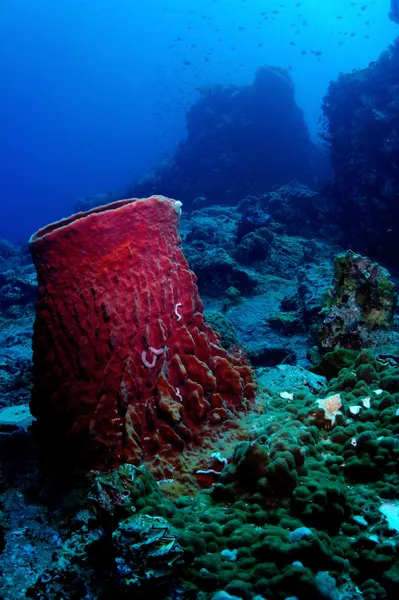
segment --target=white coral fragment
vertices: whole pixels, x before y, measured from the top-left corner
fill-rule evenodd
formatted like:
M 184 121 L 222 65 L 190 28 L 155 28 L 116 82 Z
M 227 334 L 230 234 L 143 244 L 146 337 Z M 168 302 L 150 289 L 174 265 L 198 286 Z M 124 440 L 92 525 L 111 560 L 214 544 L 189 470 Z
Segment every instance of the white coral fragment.
M 294 399 L 294 394 L 292 393 L 286 392 L 288 391 L 282 391 L 284 392 L 280 392 L 280 394 L 279 394 L 282 399 L 285 399 L 290 401 Z
M 371 407 L 371 399 L 370 397 L 366 397 L 366 398 L 361 399 L 361 401 L 364 407 L 368 409 Z

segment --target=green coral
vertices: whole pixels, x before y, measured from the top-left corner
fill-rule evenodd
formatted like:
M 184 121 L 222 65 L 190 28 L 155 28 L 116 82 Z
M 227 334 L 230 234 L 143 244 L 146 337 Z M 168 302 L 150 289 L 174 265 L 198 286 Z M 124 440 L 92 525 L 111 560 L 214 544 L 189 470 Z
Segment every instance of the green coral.
M 224 467 L 212 488 L 194 496 L 181 496 L 173 502 L 162 494 L 155 480 L 145 469 L 124 465 L 111 472 L 94 478 L 89 500 L 91 517 L 84 521 L 85 534 L 73 534 L 61 550 L 50 573 L 51 583 L 38 582 L 32 596 L 52 600 L 61 596 L 73 600 L 72 585 L 77 585 L 81 597 L 145 597 L 211 600 L 218 591 L 248 600 L 259 594 L 270 600 L 283 600 L 292 597 L 320 600 L 342 596 L 357 599 L 360 590 L 366 600 L 377 598 L 396 599 L 398 580 L 397 533 L 391 529 L 381 510 L 381 502 L 394 502 L 399 496 L 399 393 L 397 389 L 399 365 L 368 351 L 349 353 L 345 351 L 328 358 L 336 376 L 326 383 L 322 396 L 341 395 L 341 421 L 326 429 L 326 420 L 316 421 L 314 415 L 317 396 L 305 389 L 293 393 L 291 398 L 281 397 L 278 391 L 269 391 L 265 414 L 257 415 L 252 439 L 238 443 L 228 465 Z M 349 409 L 361 405 L 358 412 Z
M 219 312 L 215 311 L 206 311 L 205 313 L 206 319 L 208 323 L 214 330 L 220 334 L 221 338 L 221 343 L 223 347 L 227 349 L 238 344 L 238 339 L 235 328 L 233 324 L 226 316 Z

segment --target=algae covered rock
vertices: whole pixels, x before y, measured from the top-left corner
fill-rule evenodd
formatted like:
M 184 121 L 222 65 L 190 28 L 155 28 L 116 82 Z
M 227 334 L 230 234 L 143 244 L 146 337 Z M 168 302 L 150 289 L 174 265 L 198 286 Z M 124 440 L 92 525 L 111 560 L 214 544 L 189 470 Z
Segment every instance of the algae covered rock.
M 267 324 L 272 330 L 277 332 L 282 335 L 289 337 L 299 333 L 304 333 L 305 327 L 301 315 L 295 312 L 292 311 L 288 312 L 281 312 L 273 314 L 267 319 Z
M 148 585 L 151 590 L 151 586 L 158 585 L 167 581 L 175 570 L 179 559 L 183 554 L 183 550 L 177 541 L 178 533 L 164 518 L 141 514 L 122 521 L 112 536 L 113 544 L 116 557 L 115 559 L 121 588 L 133 593 Z
M 334 278 L 332 286 L 328 291 L 322 314 L 323 320 L 318 333 L 319 344 L 323 352 L 329 352 L 339 347 L 358 350 L 364 347 L 371 347 L 381 342 L 384 337 L 388 343 L 389 337 L 389 330 L 392 326 L 397 300 L 394 284 L 391 280 L 388 271 L 368 258 L 350 251 L 337 255 L 334 264 Z
M 250 264 L 258 261 L 263 260 L 267 257 L 273 236 L 269 229 L 265 228 L 260 228 L 255 231 L 249 233 L 243 237 L 237 247 L 237 258 L 245 264 Z
M 300 389 L 317 394 L 327 387 L 327 379 L 320 375 L 311 372 L 301 366 L 295 365 L 280 364 L 273 368 L 269 368 L 259 369 L 258 376 L 259 386 L 270 392 L 274 392 L 278 393 L 281 390 L 291 393 Z
M 238 209 L 242 214 L 241 218 L 238 223 L 236 235 L 236 240 L 238 244 L 246 236 L 251 233 L 264 229 L 270 221 L 270 216 L 259 204 L 259 198 L 249 196 L 242 200 L 238 205 Z
M 123 464 L 107 473 L 95 477 L 88 498 L 98 518 L 102 521 L 116 520 L 122 517 L 127 517 L 136 511 L 136 504 L 139 499 L 158 492 L 158 485 L 153 475 L 143 466 L 137 467 L 130 464 Z
M 211 296 L 218 296 L 231 286 L 235 287 L 242 293 L 249 293 L 253 291 L 257 285 L 257 281 L 253 274 L 249 274 L 243 269 L 239 267 L 235 261 L 224 248 L 211 246 L 204 250 L 199 250 L 192 248 L 187 253 L 188 260 L 191 268 L 197 275 L 202 292 Z
M 304 241 L 302 238 L 283 235 L 275 235 L 271 244 L 268 257 L 268 271 L 280 277 L 287 278 L 296 277 L 298 270 L 304 263 L 305 258 Z
M 284 224 L 286 233 L 290 235 L 307 234 L 311 234 L 315 232 L 319 232 L 321 228 L 325 226 L 324 214 L 326 210 L 326 201 L 315 191 L 295 180 L 282 186 L 277 189 L 266 194 L 262 200 L 262 204 L 269 215 L 277 222 Z

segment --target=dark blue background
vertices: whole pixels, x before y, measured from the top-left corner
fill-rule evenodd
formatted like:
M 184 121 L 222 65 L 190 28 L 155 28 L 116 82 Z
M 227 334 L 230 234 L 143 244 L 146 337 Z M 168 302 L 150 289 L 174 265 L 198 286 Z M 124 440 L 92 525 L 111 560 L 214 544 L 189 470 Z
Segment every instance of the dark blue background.
M 350 3 L 340 0 L 302 0 L 300 8 L 294 0 L 195 0 L 17 0 L 0 0 L 0 163 L 1 203 L 0 236 L 13 240 L 25 240 L 36 228 L 70 213 L 78 197 L 111 189 L 118 191 L 172 150 L 184 134 L 184 118 L 187 107 L 197 98 L 197 86 L 215 83 L 250 83 L 259 64 L 272 64 L 291 68 L 297 91 L 297 100 L 305 113 L 312 135 L 317 134 L 320 103 L 329 81 L 341 71 L 367 65 L 393 38 L 399 29 L 387 19 L 389 2 Z M 323 51 L 321 58 L 311 55 L 311 49 Z

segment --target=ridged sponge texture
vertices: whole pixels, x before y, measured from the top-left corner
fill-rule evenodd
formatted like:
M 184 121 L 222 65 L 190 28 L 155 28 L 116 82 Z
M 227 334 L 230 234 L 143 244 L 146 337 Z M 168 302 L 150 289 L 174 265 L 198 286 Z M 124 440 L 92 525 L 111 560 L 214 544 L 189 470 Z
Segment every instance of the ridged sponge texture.
M 145 199 L 123 200 L 82 213 L 43 228 L 30 239 L 30 249 L 36 267 L 39 286 L 33 340 L 34 384 L 30 409 L 36 418 L 39 435 L 50 452 L 60 452 L 88 467 L 111 467 L 123 462 L 137 463 L 157 453 L 180 452 L 189 445 L 199 444 L 210 429 L 234 422 L 236 412 L 246 408 L 254 398 L 256 388 L 251 370 L 240 353 L 231 354 L 221 347 L 219 337 L 205 321 L 194 274 L 189 269 L 181 249 L 178 228 L 180 203 L 162 196 L 155 196 Z

